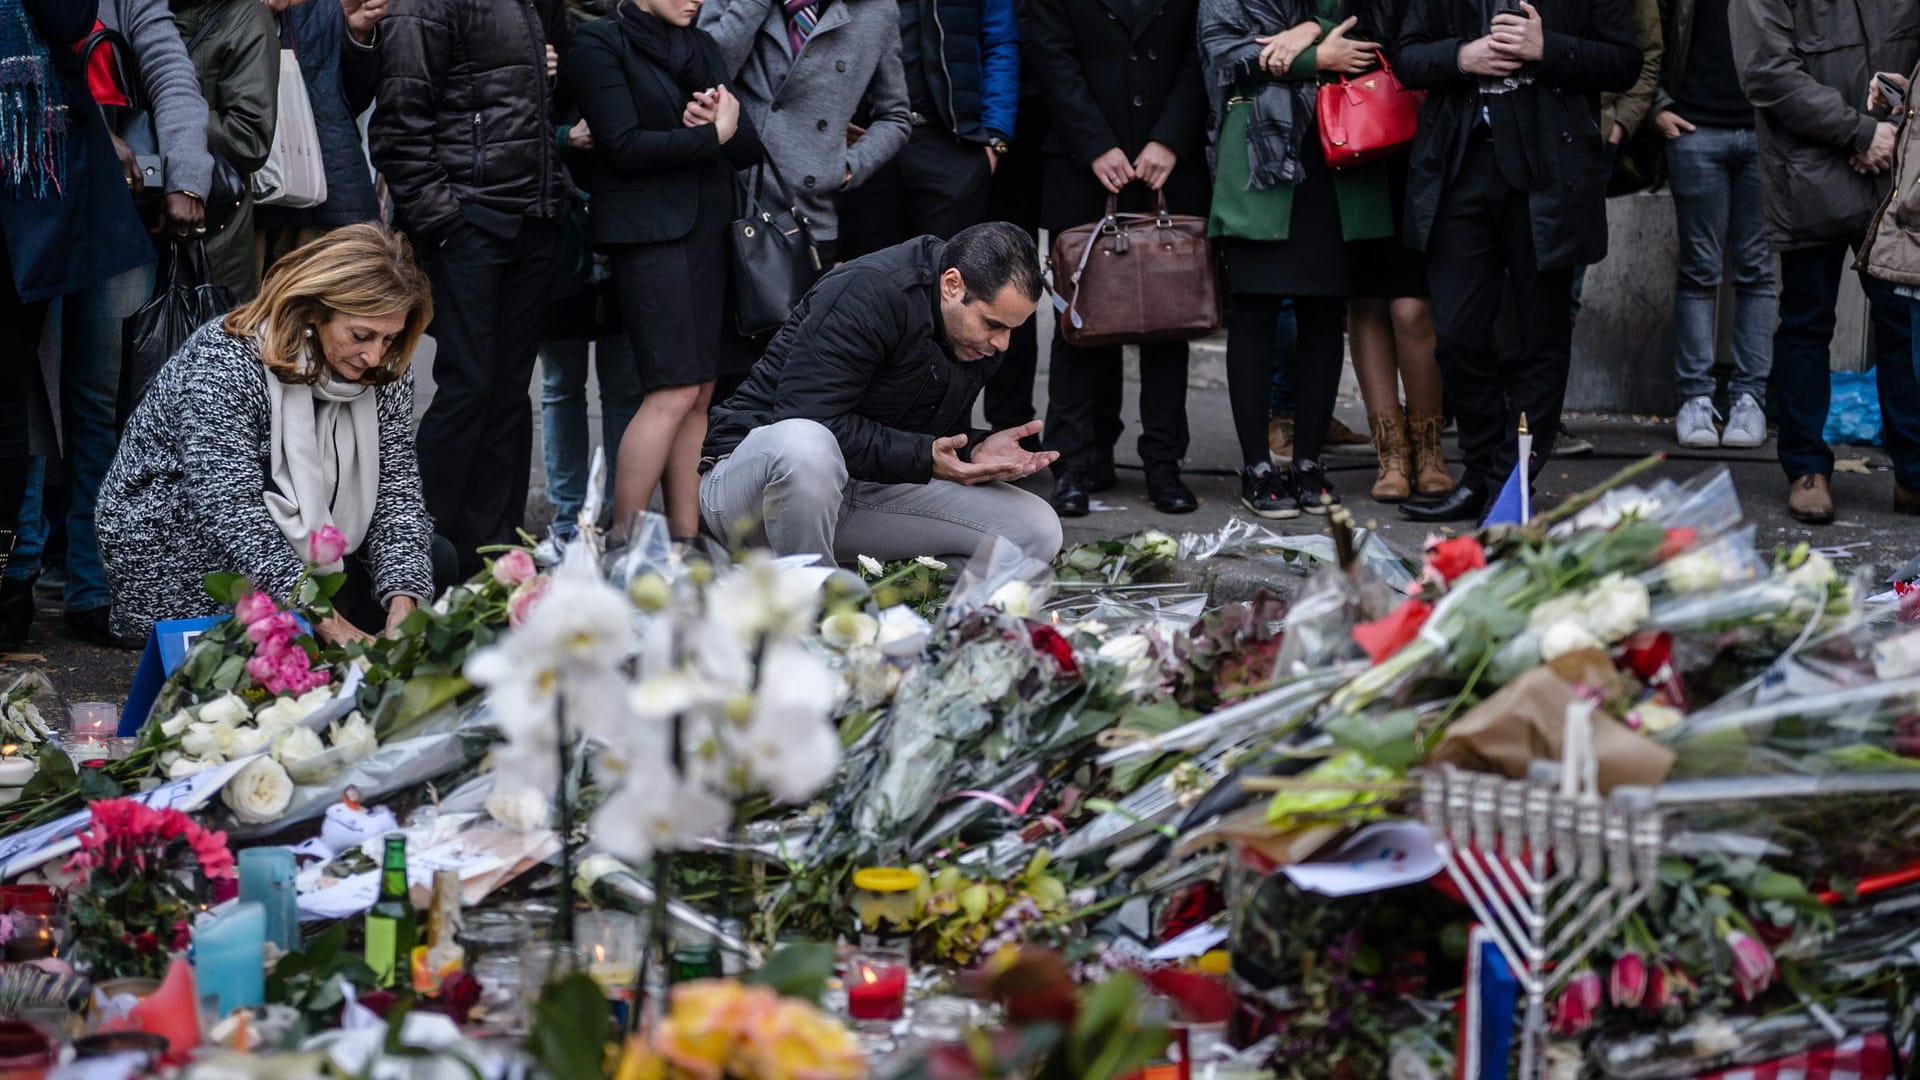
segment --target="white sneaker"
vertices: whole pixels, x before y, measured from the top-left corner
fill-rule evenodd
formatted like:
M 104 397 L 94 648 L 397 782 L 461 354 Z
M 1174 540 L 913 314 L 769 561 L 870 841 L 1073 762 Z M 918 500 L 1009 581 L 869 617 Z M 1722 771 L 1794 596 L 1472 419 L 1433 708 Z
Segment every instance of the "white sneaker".
M 1702 396 L 1688 399 L 1682 406 L 1676 419 L 1677 438 L 1681 446 L 1691 448 L 1715 448 L 1721 445 L 1720 435 L 1715 425 L 1718 415 L 1709 397 Z
M 1739 394 L 1731 407 L 1730 414 L 1721 439 L 1721 446 L 1732 448 L 1755 448 L 1763 444 L 1767 437 L 1767 423 L 1761 403 L 1749 394 Z

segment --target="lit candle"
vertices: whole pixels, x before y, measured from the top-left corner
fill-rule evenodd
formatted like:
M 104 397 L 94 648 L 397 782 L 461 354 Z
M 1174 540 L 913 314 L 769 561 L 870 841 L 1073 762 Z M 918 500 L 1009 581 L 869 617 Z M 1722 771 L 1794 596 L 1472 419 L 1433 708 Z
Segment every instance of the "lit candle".
M 200 924 L 193 930 L 193 955 L 197 992 L 203 998 L 210 995 L 218 999 L 213 1015 L 223 1018 L 234 1009 L 261 1006 L 264 1002 L 266 912 L 260 903 L 243 902 Z
M 903 1015 L 907 984 L 907 969 L 897 958 L 877 951 L 855 954 L 849 965 L 849 977 L 845 978 L 849 1017 L 861 1021 L 895 1021 Z
M 17 789 L 22 787 L 31 780 L 36 771 L 36 763 L 18 754 L 19 747 L 15 744 L 0 745 L 0 789 L 10 788 Z M 18 792 L 14 791 L 13 797 L 4 801 L 9 802 L 18 797 Z
M 638 975 L 639 921 L 634 915 L 616 911 L 599 911 L 580 914 L 575 921 L 575 942 L 587 959 L 587 972 L 608 997 L 619 999 L 629 998 Z
M 117 709 L 112 702 L 76 702 L 69 707 L 72 724 L 72 734 L 77 737 L 102 739 L 111 738 L 117 734 Z

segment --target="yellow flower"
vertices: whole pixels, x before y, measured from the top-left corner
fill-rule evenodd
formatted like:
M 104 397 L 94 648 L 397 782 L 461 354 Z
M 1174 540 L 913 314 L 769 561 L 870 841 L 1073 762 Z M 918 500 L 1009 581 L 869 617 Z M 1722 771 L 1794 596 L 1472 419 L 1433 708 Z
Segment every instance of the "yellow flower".
M 628 1039 L 615 1073 L 615 1080 L 667 1080 L 667 1066 L 665 1061 L 649 1047 L 645 1039 L 637 1036 Z
M 737 1072 L 754 1080 L 863 1080 L 868 1075 L 867 1063 L 852 1033 L 836 1019 L 799 1000 L 781 1000 L 776 1006 L 753 1017 L 745 1030 Z
M 702 1080 L 715 1080 L 724 1074 L 734 1055 L 744 1027 L 755 1017 L 774 1007 L 778 997 L 765 987 L 747 987 L 732 980 L 697 980 L 674 987 L 669 1014 L 653 1035 L 653 1049 L 672 1066 Z

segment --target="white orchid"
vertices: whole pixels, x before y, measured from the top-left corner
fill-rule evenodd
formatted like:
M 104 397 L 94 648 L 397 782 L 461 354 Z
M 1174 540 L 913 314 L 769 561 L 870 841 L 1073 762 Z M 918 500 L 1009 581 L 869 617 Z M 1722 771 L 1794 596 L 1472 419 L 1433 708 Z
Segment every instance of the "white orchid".
M 724 627 L 740 641 L 752 643 L 763 637 L 798 637 L 811 628 L 819 601 L 821 578 L 818 571 L 780 563 L 765 552 L 752 552 L 730 570 L 722 571 L 707 593 L 708 619 Z
M 744 728 L 729 730 L 727 742 L 735 758 L 776 800 L 791 804 L 803 803 L 831 780 L 838 767 L 841 747 L 831 718 L 842 694 L 843 682 L 821 660 L 796 642 L 779 642 L 768 649 L 761 666 L 762 691 Z
M 549 799 L 539 791 L 522 788 L 504 788 L 497 785 L 484 801 L 484 808 L 492 819 L 509 829 L 521 833 L 535 832 L 547 828 L 550 815 Z
M 730 803 L 699 784 L 684 782 L 669 772 L 643 782 L 620 785 L 595 812 L 590 823 L 597 843 L 612 855 L 633 863 L 648 859 L 657 851 L 681 849 L 725 829 L 733 814 Z

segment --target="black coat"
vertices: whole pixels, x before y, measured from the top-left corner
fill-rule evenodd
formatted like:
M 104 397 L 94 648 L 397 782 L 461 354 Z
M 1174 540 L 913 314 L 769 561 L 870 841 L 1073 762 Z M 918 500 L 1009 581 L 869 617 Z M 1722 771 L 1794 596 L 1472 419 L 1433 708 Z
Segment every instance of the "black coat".
M 748 167 L 763 160 L 762 146 L 743 106 L 735 135 L 725 144 L 719 143 L 714 125 L 687 128 L 681 118 L 690 98 L 667 73 L 631 45 L 615 17 L 581 25 L 572 40 L 566 77 L 591 131 L 595 169 L 590 235 L 595 246 L 673 241 L 685 237 L 692 228 L 698 206 L 698 192 L 704 172 Z M 719 49 L 705 32 L 693 28 L 708 70 L 703 85 L 718 86 L 727 82 Z
M 468 203 L 510 215 L 557 218 L 572 190 L 555 145 L 554 85 L 546 75 L 544 49 L 551 42 L 565 56 L 566 29 L 561 0 L 394 0 L 380 26 L 381 70 L 377 99 L 369 129 L 370 158 L 388 183 L 400 224 L 430 244 L 439 245 L 463 229 L 462 204 Z
M 127 193 L 104 120 L 91 97 L 81 66 L 70 46 L 93 30 L 97 5 L 91 0 L 27 0 L 26 11 L 34 31 L 42 38 L 64 91 L 70 121 L 67 142 L 64 189 L 39 199 L 24 191 L 14 194 L 0 187 L 0 238 L 6 243 L 14 288 L 24 302 L 35 303 L 78 292 L 154 259 L 154 252 Z
M 1056 231 L 1098 220 L 1108 194 L 1090 172 L 1093 161 L 1116 146 L 1132 160 L 1152 140 L 1174 151 L 1178 163 L 1164 190 L 1175 213 L 1205 214 L 1211 184 L 1205 159 L 1207 108 L 1195 38 L 1196 0 L 1146 0 L 1144 16 L 1135 0 L 1027 0 L 1021 9 L 1024 40 L 1053 124 L 1040 149 L 1045 157 L 1041 226 Z M 1136 183 L 1125 195 L 1131 207 L 1145 208 L 1145 187 Z
M 932 478 L 932 442 L 938 436 L 967 432 L 972 447 L 982 434 L 967 429 L 977 395 L 998 366 L 997 358 L 968 362 L 956 361 L 945 345 L 938 284 L 945 242 L 929 235 L 845 263 L 828 274 L 798 303 L 738 392 L 713 410 L 703 455 L 714 457 L 729 455 L 752 429 L 791 419 L 809 419 L 824 425 L 837 437 L 850 478 L 881 483 L 926 483 Z
M 1627 90 L 1636 81 L 1641 63 L 1632 0 L 1536 0 L 1545 30 L 1544 53 L 1534 84 L 1512 91 L 1515 113 L 1530 119 L 1522 126 L 1541 171 L 1529 202 L 1536 259 L 1540 269 L 1562 269 L 1599 262 L 1607 251 L 1605 196 L 1608 175 L 1598 123 L 1600 92 Z M 1406 208 L 1406 242 L 1415 249 L 1425 251 L 1444 190 L 1457 173 L 1482 104 L 1477 78 L 1459 72 L 1457 57 L 1459 46 L 1483 35 L 1486 23 L 1479 0 L 1411 0 L 1401 38 L 1391 54 L 1397 75 L 1409 87 L 1430 90 L 1411 153 Z

